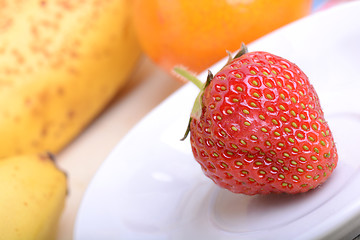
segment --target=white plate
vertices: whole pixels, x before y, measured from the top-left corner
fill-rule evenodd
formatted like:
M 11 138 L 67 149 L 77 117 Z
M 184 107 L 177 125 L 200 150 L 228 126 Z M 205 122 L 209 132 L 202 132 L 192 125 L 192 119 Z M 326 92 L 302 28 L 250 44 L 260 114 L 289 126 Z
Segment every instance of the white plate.
M 360 142 L 360 105 L 359 101 L 360 81 L 360 2 L 352 2 L 315 14 L 285 27 L 249 45 L 249 51 L 264 50 L 284 57 L 296 63 L 307 74 L 317 90 L 329 124 L 334 134 L 340 156 L 338 167 L 330 179 L 318 189 L 305 194 L 290 196 L 283 195 L 251 196 L 237 195 L 220 189 L 204 176 L 199 166 L 192 157 L 189 141 L 179 142 L 186 127 L 190 110 L 198 91 L 195 86 L 188 84 L 181 88 L 155 109 L 134 128 L 117 146 L 103 164 L 89 186 L 78 213 L 74 235 L 75 240 L 107 239 L 227 239 L 338 239 L 360 226 L 360 175 L 356 174 L 360 166 L 360 157 L 358 149 Z M 214 73 L 226 62 L 222 60 L 211 69 Z M 205 73 L 200 77 L 205 80 Z

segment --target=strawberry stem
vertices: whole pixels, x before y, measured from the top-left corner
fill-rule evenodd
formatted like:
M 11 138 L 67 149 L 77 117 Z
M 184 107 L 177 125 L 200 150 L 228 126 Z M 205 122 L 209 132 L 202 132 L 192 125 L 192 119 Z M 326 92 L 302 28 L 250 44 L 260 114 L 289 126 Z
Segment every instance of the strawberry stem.
M 195 119 L 199 120 L 201 115 L 202 109 L 202 96 L 205 88 L 209 85 L 213 78 L 214 77 L 210 70 L 209 69 L 207 79 L 205 83 L 202 82 L 196 77 L 185 69 L 181 67 L 174 67 L 173 71 L 180 76 L 191 82 L 197 86 L 200 90 L 200 91 L 196 98 L 191 112 L 190 117 L 186 131 L 183 137 L 184 138 L 179 139 L 182 141 L 185 140 L 190 132 L 190 125 L 192 120 Z
M 209 70 L 207 81 L 204 83 L 202 82 L 196 77 L 191 73 L 186 70 L 185 68 L 177 66 L 173 68 L 173 72 L 191 82 L 197 86 L 200 90 L 200 91 L 194 103 L 190 116 L 186 131 L 181 141 L 185 140 L 190 132 L 190 124 L 193 119 L 193 118 L 198 119 L 200 118 L 202 108 L 202 104 L 201 100 L 203 92 L 205 87 L 209 84 L 213 77 L 212 73 Z
M 185 140 L 190 132 L 190 125 L 193 119 L 199 120 L 201 116 L 202 112 L 203 105 L 202 104 L 202 97 L 205 89 L 210 83 L 213 80 L 214 76 L 210 70 L 209 69 L 207 79 L 205 83 L 202 82 L 196 77 L 191 73 L 189 72 L 184 68 L 179 66 L 175 66 L 172 71 L 179 76 L 191 82 L 197 86 L 200 90 L 200 91 L 196 98 L 191 112 L 190 117 L 186 131 L 183 137 L 184 138 L 179 139 L 182 141 Z M 226 67 L 233 59 L 238 58 L 247 53 L 249 51 L 244 43 L 242 43 L 241 48 L 234 58 L 232 58 L 231 54 L 228 50 L 227 52 L 229 56 L 228 61 L 225 65 L 224 67 Z
M 187 80 L 188 80 L 194 84 L 201 90 L 203 89 L 203 82 L 202 82 L 196 77 L 191 73 L 184 68 L 176 66 L 173 69 L 174 72 Z

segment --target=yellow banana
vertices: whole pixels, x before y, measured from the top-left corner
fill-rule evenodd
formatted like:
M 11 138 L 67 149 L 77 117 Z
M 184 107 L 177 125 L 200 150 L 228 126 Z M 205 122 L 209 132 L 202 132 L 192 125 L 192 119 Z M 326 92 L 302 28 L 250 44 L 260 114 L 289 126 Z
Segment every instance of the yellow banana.
M 0 1 L 0 157 L 8 156 L 15 154 L 48 151 L 56 153 L 66 146 L 94 117 L 100 113 L 105 106 L 125 82 L 135 65 L 140 54 L 140 49 L 135 36 L 129 14 L 129 5 L 132 0 L 92 0 L 74 1 L 70 0 L 52 1 L 43 0 L 11 1 Z
M 64 207 L 67 191 L 67 182 L 66 175 L 56 167 L 52 158 L 48 155 L 21 155 L 0 159 L 0 204 L 1 208 L 0 215 L 0 240 L 44 240 L 55 239 L 58 222 Z

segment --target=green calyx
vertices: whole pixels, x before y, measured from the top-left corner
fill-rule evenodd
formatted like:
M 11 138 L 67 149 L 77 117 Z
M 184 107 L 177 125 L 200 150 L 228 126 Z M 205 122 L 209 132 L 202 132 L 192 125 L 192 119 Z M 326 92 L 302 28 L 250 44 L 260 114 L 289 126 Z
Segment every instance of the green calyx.
M 207 79 L 204 85 L 204 83 L 203 83 L 197 78 L 185 69 L 180 67 L 175 67 L 173 70 L 174 72 L 188 80 L 196 85 L 200 90 L 200 91 L 195 100 L 190 116 L 189 122 L 185 133 L 182 139 L 180 140 L 182 141 L 186 139 L 190 131 L 190 124 L 193 118 L 199 120 L 201 115 L 203 105 L 202 103 L 202 99 L 203 93 L 205 88 L 209 85 L 213 78 L 213 75 L 209 69 Z
M 205 83 L 201 82 L 198 78 L 184 68 L 182 67 L 174 67 L 173 72 L 182 77 L 196 85 L 200 90 L 200 91 L 196 98 L 191 112 L 190 117 L 186 131 L 183 137 L 184 138 L 179 139 L 182 141 L 185 140 L 190 132 L 190 126 L 191 122 L 193 119 L 200 120 L 201 115 L 203 106 L 202 99 L 204 91 L 206 88 L 210 83 L 214 77 L 214 76 L 210 70 L 208 70 L 208 72 L 207 79 Z M 235 59 L 240 57 L 248 52 L 247 46 L 243 43 L 242 42 L 241 48 L 234 58 L 232 57 L 230 52 L 227 52 L 229 57 L 227 62 L 224 66 L 223 68 L 226 66 Z

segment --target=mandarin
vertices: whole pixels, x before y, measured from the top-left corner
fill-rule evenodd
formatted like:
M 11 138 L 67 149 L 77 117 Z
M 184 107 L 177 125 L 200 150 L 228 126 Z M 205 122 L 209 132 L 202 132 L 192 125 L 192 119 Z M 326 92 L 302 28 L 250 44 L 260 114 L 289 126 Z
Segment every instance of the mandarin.
M 286 24 L 305 16 L 311 12 L 312 0 L 195 0 L 133 0 L 133 16 L 138 37 L 143 50 L 151 59 L 165 70 L 170 71 L 176 65 L 185 65 L 191 70 L 198 73 L 206 69 L 224 56 L 225 50 L 234 51 L 239 49 L 241 42 L 247 44 L 272 31 Z

